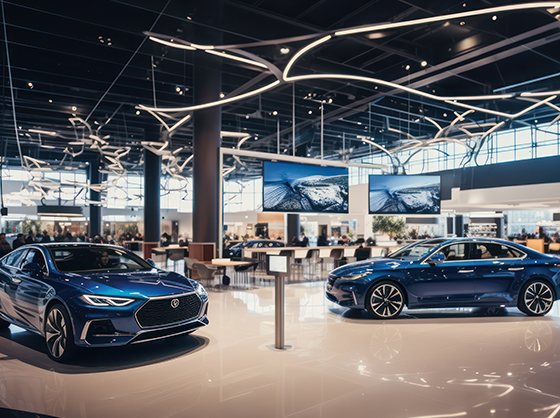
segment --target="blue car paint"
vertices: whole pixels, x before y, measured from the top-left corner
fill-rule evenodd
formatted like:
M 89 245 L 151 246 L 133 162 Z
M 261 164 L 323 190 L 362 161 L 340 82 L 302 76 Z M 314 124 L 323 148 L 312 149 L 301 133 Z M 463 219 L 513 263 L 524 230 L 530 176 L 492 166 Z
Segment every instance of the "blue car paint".
M 75 344 L 84 347 L 120 346 L 130 343 L 142 332 L 168 329 L 192 323 L 197 328 L 209 324 L 206 314 L 209 296 L 197 294 L 201 301 L 201 309 L 197 317 L 184 322 L 157 327 L 141 328 L 134 315 L 150 298 L 167 297 L 195 292 L 199 283 L 173 272 L 169 272 L 154 268 L 147 271 L 119 272 L 84 274 L 71 273 L 58 271 L 47 248 L 53 248 L 61 244 L 36 244 L 23 247 L 39 249 L 45 258 L 49 273 L 39 278 L 27 277 L 20 271 L 0 271 L 0 275 L 4 282 L 0 292 L 0 301 L 7 296 L 14 302 L 12 311 L 7 312 L 8 303 L 0 303 L 0 316 L 12 323 L 37 334 L 44 335 L 44 320 L 50 307 L 57 303 L 62 303 L 70 314 Z M 86 324 L 93 320 L 110 320 L 118 334 L 107 337 L 94 337 L 94 341 L 84 339 L 82 333 Z M 122 307 L 101 307 L 89 305 L 80 298 L 84 294 L 113 297 L 123 297 L 135 299 L 132 304 Z M 5 283 L 14 277 L 25 279 L 22 283 L 32 283 L 36 288 L 32 293 L 19 290 L 10 296 L 10 286 Z M 92 247 L 115 247 L 91 244 Z M 89 245 L 87 244 L 67 244 L 71 245 Z M 127 251 L 119 247 L 119 251 Z
M 555 292 L 555 300 L 560 299 L 560 257 L 540 253 L 526 247 L 505 240 L 476 238 L 468 239 L 446 239 L 415 261 L 386 258 L 374 258 L 342 266 L 332 271 L 329 275 L 326 295 L 329 300 L 342 306 L 354 309 L 365 309 L 367 292 L 378 282 L 388 280 L 398 283 L 404 291 L 405 303 L 409 308 L 517 306 L 519 293 L 522 287 L 527 281 L 535 279 L 545 279 L 551 283 Z M 446 245 L 460 242 L 479 243 L 496 243 L 506 245 L 526 254 L 525 258 L 468 260 L 455 263 L 454 267 L 447 264 L 430 264 L 426 263 L 430 256 Z M 366 275 L 354 280 L 340 280 L 344 276 L 357 276 Z

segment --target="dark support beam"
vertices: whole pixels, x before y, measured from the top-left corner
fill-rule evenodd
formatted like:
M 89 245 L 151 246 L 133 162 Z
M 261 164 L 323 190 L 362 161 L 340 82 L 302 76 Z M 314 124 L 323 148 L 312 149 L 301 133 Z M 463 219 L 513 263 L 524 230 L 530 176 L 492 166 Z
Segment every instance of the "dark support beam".
M 288 246 L 290 246 L 292 242 L 294 237 L 299 239 L 300 229 L 300 218 L 299 214 L 287 214 L 287 234 L 286 241 Z
M 221 106 L 195 111 L 193 120 L 194 130 L 193 150 L 194 154 L 193 167 L 193 242 L 214 242 L 218 248 L 220 234 L 219 217 L 220 203 L 219 194 L 219 150 L 221 143 Z M 222 78 L 221 59 L 201 51 L 196 51 L 194 59 L 194 98 L 195 104 L 207 103 L 219 100 L 222 89 Z M 214 26 L 219 27 L 222 19 L 223 5 L 222 0 L 198 0 L 197 5 L 197 20 L 203 22 L 209 26 L 195 26 L 195 41 L 204 44 L 221 44 L 221 35 L 209 27 Z
M 161 217 L 160 213 L 161 167 L 161 157 L 147 150 L 144 150 L 144 258 L 149 258 L 151 255 L 151 249 L 159 245 Z M 160 140 L 160 132 L 159 128 L 151 127 L 146 129 L 144 137 L 146 141 L 152 141 L 156 142 Z
M 89 222 L 89 238 L 93 238 L 97 235 L 102 235 L 101 220 L 101 206 L 90 203 L 89 208 L 90 217 Z M 100 163 L 99 159 L 95 159 L 90 161 L 89 172 L 89 181 L 90 185 L 101 184 Z M 99 202 L 101 198 L 101 193 L 90 188 L 89 199 L 95 202 Z

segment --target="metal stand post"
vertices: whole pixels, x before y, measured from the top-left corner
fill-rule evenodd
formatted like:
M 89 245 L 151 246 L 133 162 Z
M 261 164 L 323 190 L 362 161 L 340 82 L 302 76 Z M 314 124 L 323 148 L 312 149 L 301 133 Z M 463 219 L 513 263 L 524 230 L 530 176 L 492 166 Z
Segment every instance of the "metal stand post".
M 277 274 L 275 278 L 275 349 L 284 349 L 284 282 L 284 276 Z

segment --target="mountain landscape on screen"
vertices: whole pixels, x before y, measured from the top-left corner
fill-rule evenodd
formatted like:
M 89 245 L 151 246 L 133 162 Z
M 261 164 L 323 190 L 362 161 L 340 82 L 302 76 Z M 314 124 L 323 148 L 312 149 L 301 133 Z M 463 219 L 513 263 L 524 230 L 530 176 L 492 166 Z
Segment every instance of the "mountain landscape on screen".
M 369 196 L 369 212 L 373 214 L 440 214 L 440 176 L 380 176 L 370 175 Z
M 265 163 L 263 210 L 268 211 L 297 212 L 315 212 L 348 213 L 348 175 L 346 169 L 292 164 L 286 163 Z

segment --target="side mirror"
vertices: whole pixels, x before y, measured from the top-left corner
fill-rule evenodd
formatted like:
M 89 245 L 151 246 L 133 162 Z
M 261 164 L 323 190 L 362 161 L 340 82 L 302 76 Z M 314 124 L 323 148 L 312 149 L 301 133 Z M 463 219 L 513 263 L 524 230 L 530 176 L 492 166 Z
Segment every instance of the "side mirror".
M 433 255 L 428 259 L 428 263 L 431 264 L 439 263 L 445 260 L 445 255 L 441 253 L 438 253 Z
M 27 274 L 31 276 L 38 276 L 42 274 L 42 269 L 40 265 L 36 263 L 27 263 L 29 264 L 25 264 L 22 268 L 22 272 Z
M 154 261 L 150 258 L 146 259 L 146 262 L 151 266 L 155 268 L 156 266 Z

